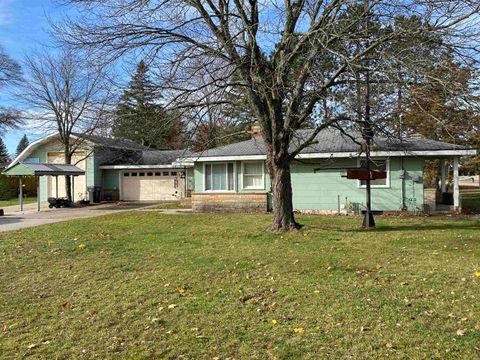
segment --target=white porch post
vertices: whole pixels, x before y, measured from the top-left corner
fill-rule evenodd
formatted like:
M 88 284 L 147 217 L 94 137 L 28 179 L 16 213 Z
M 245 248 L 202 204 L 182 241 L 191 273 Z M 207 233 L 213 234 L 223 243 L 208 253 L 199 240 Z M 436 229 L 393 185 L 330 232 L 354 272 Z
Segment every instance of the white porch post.
M 19 195 L 20 211 L 23 212 L 23 189 L 22 176 L 20 176 L 19 179 Z
M 459 165 L 458 161 L 458 157 L 454 157 L 453 162 L 453 184 L 454 182 L 453 190 L 454 206 L 454 210 L 456 211 L 460 210 L 460 201 L 459 180 L 459 173 L 458 169 Z
M 442 159 L 441 162 L 441 192 L 444 193 L 446 192 L 446 163 L 444 159 Z

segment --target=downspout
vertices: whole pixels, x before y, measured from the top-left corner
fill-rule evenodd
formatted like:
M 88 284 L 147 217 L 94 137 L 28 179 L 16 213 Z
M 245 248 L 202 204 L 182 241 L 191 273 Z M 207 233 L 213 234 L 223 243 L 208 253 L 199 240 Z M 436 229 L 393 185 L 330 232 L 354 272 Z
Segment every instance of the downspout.
M 407 209 L 405 195 L 405 178 L 406 176 L 404 166 L 404 157 L 402 157 L 400 158 L 401 164 L 401 175 L 400 173 L 401 181 L 401 204 L 402 202 L 401 209 L 402 211 L 406 211 Z

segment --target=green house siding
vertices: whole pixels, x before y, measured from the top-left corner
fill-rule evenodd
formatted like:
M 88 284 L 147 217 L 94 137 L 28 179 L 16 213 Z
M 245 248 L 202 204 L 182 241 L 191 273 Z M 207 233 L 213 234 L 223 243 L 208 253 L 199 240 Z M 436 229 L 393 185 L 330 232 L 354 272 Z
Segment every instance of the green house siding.
M 345 178 L 345 168 L 357 167 L 357 159 L 342 159 L 328 165 L 324 162 L 313 164 L 296 163 L 292 165 L 292 175 L 293 207 L 298 210 L 337 210 L 339 203 L 342 211 L 347 204 L 358 203 L 363 210 L 365 206 L 365 188 L 360 188 L 357 180 L 350 180 Z M 372 208 L 376 210 L 394 211 L 402 209 L 402 179 L 400 178 L 401 158 L 390 158 L 389 163 L 389 186 L 380 188 L 372 187 Z M 423 201 L 423 184 L 413 181 L 416 175 L 421 178 L 423 170 L 423 160 L 412 158 L 404 158 L 404 167 L 406 171 L 405 182 L 405 204 L 410 209 L 421 208 Z M 327 167 L 335 167 L 339 169 L 314 170 Z
M 345 209 L 346 204 L 357 203 L 361 209 L 365 207 L 365 188 L 360 188 L 357 180 L 350 180 L 343 177 L 346 168 L 357 167 L 357 159 L 337 159 L 335 160 L 318 160 L 306 162 L 294 162 L 291 167 L 291 171 L 294 209 L 302 211 L 313 210 L 337 210 L 340 201 L 341 210 Z M 389 186 L 381 188 L 372 188 L 372 207 L 376 210 L 394 211 L 402 209 L 402 181 L 401 176 L 402 158 L 389 158 Z M 421 209 L 423 202 L 423 159 L 413 158 L 403 158 L 403 166 L 405 170 L 404 191 L 403 198 L 408 210 Z M 242 161 L 236 161 L 236 180 L 235 192 L 264 192 L 270 190 L 270 179 L 265 167 L 264 189 L 252 190 L 242 188 Z M 194 167 L 195 187 L 195 192 L 203 192 L 204 168 L 202 162 L 197 162 Z M 268 200 L 271 206 L 271 195 Z
M 119 190 L 120 185 L 119 184 L 119 170 L 109 169 L 104 169 L 106 170 L 102 170 L 102 175 L 103 183 L 102 185 L 104 189 L 117 190 Z

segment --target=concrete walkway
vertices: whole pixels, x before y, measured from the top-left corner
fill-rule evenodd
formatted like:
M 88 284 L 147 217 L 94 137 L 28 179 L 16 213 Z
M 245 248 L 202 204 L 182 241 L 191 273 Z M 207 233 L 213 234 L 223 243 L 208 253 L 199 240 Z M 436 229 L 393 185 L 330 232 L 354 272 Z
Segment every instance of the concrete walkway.
M 24 212 L 19 212 L 19 206 L 4 207 L 5 215 L 0 217 L 0 232 L 10 231 L 53 223 L 77 219 L 95 217 L 119 212 L 137 210 L 157 205 L 158 203 L 129 202 L 127 203 L 108 203 L 82 207 L 71 208 L 49 209 L 47 203 L 42 203 L 40 213 L 36 209 L 36 204 L 29 204 L 24 206 Z

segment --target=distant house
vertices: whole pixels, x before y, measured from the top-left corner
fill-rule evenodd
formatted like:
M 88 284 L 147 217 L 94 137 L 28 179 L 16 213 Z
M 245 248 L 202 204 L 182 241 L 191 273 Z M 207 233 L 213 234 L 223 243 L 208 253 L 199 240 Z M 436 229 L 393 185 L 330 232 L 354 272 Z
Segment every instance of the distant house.
M 315 144 L 304 149 L 295 159 L 291 165 L 291 174 L 294 210 L 319 213 L 344 212 L 353 208 L 360 210 L 365 209 L 365 181 L 344 178 L 347 169 L 365 166 L 364 154 L 360 152 L 361 137 L 359 133 L 351 133 L 346 136 L 337 130 L 325 129 L 317 135 Z M 188 163 L 194 163 L 194 183 L 193 204 L 194 210 L 205 211 L 264 211 L 272 207 L 270 181 L 265 163 L 266 155 L 264 142 L 261 137 L 255 135 L 249 140 L 216 148 L 184 158 Z M 424 189 L 423 176 L 424 163 L 428 159 L 438 159 L 451 161 L 454 165 L 454 207 L 459 208 L 458 167 L 458 160 L 460 156 L 475 155 L 476 151 L 463 146 L 419 138 L 405 139 L 401 140 L 397 139 L 376 137 L 371 155 L 373 160 L 371 166 L 375 169 L 386 171 L 387 178 L 372 181 L 372 204 L 374 210 L 395 211 L 401 210 L 422 211 L 428 206 L 431 210 L 436 206 L 435 192 L 430 189 Z M 292 142 L 291 150 L 310 135 L 312 130 L 299 130 Z M 444 171 L 442 179 L 442 187 L 445 192 L 446 175 Z
M 75 134 L 76 138 L 84 139 L 82 145 L 75 153 L 73 162 L 86 171 L 84 175 L 75 179 L 75 199 L 88 198 L 87 187 L 96 186 L 102 188 L 102 200 L 147 201 L 174 200 L 191 195 L 194 211 L 266 211 L 272 208 L 270 180 L 265 163 L 265 144 L 255 131 L 251 139 L 198 153 L 190 154 L 184 150 L 152 150 L 129 140 L 115 139 Z M 348 137 L 337 130 L 327 129 L 317 135 L 315 144 L 303 150 L 291 164 L 291 172 L 294 210 L 317 213 L 362 210 L 365 203 L 365 181 L 344 178 L 347 169 L 364 167 L 364 155 L 360 151 L 361 136 L 357 133 L 350 133 Z M 419 211 L 435 207 L 435 192 L 424 188 L 423 177 L 424 162 L 428 159 L 448 160 L 453 166 L 454 192 L 454 208 L 460 208 L 459 196 L 458 158 L 462 156 L 476 155 L 476 151 L 463 146 L 419 138 L 393 139 L 379 137 L 374 139 L 371 168 L 386 171 L 386 178 L 372 181 L 372 201 L 374 210 L 395 211 L 402 210 Z M 50 135 L 30 144 L 9 166 L 20 162 L 53 163 L 64 163 L 63 149 L 57 135 Z M 42 201 L 55 194 L 56 178 L 43 175 L 40 179 L 40 196 Z M 313 131 L 300 129 L 292 143 L 292 150 Z M 442 188 L 445 192 L 448 167 L 443 166 Z M 59 176 L 59 196 L 64 195 L 64 178 Z

